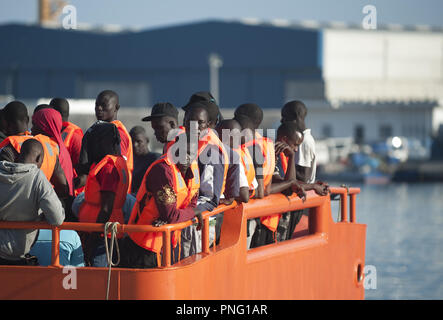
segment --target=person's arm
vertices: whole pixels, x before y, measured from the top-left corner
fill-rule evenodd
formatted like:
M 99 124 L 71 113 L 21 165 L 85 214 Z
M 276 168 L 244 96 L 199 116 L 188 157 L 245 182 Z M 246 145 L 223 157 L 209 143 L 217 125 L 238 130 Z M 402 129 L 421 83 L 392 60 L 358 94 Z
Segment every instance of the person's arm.
M 300 183 L 301 186 L 305 191 L 314 190 L 317 195 L 324 196 L 330 193 L 329 185 L 326 183 L 322 182 L 319 182 L 315 183 Z
M 59 161 L 59 157 L 57 156 L 56 162 L 53 173 L 51 177 L 50 181 L 54 187 L 54 189 L 56 193 L 60 199 L 65 199 L 69 197 L 69 186 L 64 172 L 61 166 Z
M 294 184 L 295 179 L 296 175 L 295 170 L 294 151 L 286 144 L 281 142 L 277 142 L 275 146 L 275 152 L 278 156 L 282 151 L 288 158 L 288 168 L 285 175 L 284 180 L 276 181 L 277 179 L 274 178 L 269 190 L 270 194 L 280 193 L 286 190 L 291 188 Z
M 63 206 L 53 188 L 41 170 L 39 170 L 36 177 L 36 184 L 38 199 L 38 206 L 42 211 L 45 219 L 49 224 L 57 226 L 61 225 L 63 223 L 65 216 L 65 212 Z
M 153 196 L 159 213 L 158 223 L 152 224 L 157 226 L 166 223 L 170 224 L 177 223 L 189 220 L 195 217 L 197 212 L 202 212 L 198 210 L 194 210 L 196 206 L 198 193 L 195 195 L 189 205 L 185 208 L 177 208 L 177 197 L 173 189 L 173 178 L 171 170 L 164 162 L 151 169 L 146 179 L 146 187 Z

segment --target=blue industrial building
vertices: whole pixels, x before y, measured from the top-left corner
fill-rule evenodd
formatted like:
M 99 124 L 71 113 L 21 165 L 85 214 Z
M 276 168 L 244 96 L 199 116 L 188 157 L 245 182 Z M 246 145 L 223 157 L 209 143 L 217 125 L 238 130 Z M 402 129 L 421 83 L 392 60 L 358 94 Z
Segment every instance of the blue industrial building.
M 285 84 L 289 81 L 322 81 L 322 30 L 290 27 L 283 28 L 271 25 L 250 25 L 239 22 L 208 21 L 136 32 L 128 31 L 115 33 L 78 30 L 50 29 L 37 26 L 11 25 L 0 26 L 0 95 L 10 95 L 18 99 L 61 96 L 74 99 L 93 99 L 101 89 L 107 88 L 116 90 L 120 95 L 121 105 L 145 107 L 159 101 L 169 101 L 178 106 L 183 105 L 194 91 L 209 90 L 209 74 L 208 57 L 210 53 L 216 53 L 223 58 L 223 65 L 219 71 L 220 106 L 227 108 L 234 108 L 244 102 L 252 101 L 266 108 L 280 108 L 284 101 Z

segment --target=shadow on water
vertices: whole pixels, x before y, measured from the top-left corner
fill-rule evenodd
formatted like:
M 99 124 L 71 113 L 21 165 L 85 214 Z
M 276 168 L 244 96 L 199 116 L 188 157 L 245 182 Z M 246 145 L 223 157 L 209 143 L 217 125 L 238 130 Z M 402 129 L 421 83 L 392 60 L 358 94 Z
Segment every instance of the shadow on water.
M 371 265 L 375 267 L 376 273 L 376 289 L 373 284 L 365 289 L 365 299 L 443 299 L 443 184 L 408 184 L 371 185 L 351 185 L 362 189 L 357 198 L 357 222 L 367 224 L 366 253 L 366 266 Z M 338 210 L 338 204 L 335 200 L 332 207 L 334 221 Z M 329 185 L 340 185 L 334 182 Z

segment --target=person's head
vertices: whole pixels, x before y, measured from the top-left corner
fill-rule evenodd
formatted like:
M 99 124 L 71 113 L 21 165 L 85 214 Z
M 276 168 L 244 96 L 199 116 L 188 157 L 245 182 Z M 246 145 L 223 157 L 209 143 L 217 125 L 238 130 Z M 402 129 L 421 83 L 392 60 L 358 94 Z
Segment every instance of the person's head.
M 230 147 L 235 149 L 239 147 L 239 143 L 240 144 L 244 143 L 244 138 L 241 134 L 242 128 L 238 121 L 234 119 L 224 119 L 217 125 L 216 130 L 218 134 L 220 139 L 223 143 L 227 143 Z M 229 140 L 225 141 L 227 137 L 226 133 L 229 133 Z M 225 131 L 225 134 L 222 132 Z
M 18 101 L 12 101 L 6 105 L 3 109 L 4 125 L 4 133 L 9 136 L 13 135 L 17 135 L 24 132 L 28 130 L 28 126 L 29 120 L 28 112 L 26 106 L 22 102 Z
M 134 156 L 141 156 L 145 155 L 149 153 L 149 139 L 144 128 L 140 126 L 135 126 L 129 132 L 131 137 L 133 146 Z
M 34 113 L 32 117 L 32 126 L 31 131 L 32 135 L 42 134 L 53 138 L 57 138 L 60 134 L 62 127 L 62 118 L 59 112 L 58 112 L 53 108 L 49 106 L 45 107 L 45 105 L 39 105 L 43 107 L 36 111 Z
M 38 140 L 34 139 L 28 139 L 23 142 L 17 162 L 22 163 L 31 164 L 35 164 L 40 169 L 43 162 L 44 156 L 44 152 L 42 144 Z
M 109 90 L 104 91 L 100 92 L 96 99 L 95 106 L 95 112 L 97 120 L 109 122 L 113 121 L 117 119 L 117 114 L 120 107 L 119 102 L 119 98 L 116 92 Z
M 49 109 L 47 108 L 54 109 L 53 107 L 47 104 L 41 104 L 39 105 L 38 105 L 34 108 L 33 113 L 33 115 L 39 111 L 43 109 Z
M 62 98 L 54 98 L 50 101 L 49 105 L 51 106 L 61 114 L 63 122 L 67 122 L 69 117 L 69 103 L 66 99 Z
M 205 106 L 207 110 L 209 118 L 209 127 L 214 129 L 219 122 L 224 119 L 221 114 L 220 109 L 217 104 L 215 99 L 210 92 L 204 91 L 200 91 L 202 92 L 197 92 L 192 95 L 189 100 L 187 104 L 182 108 L 186 113 L 191 105 L 197 102 Z
M 185 114 L 184 120 L 184 124 L 186 131 L 186 133 L 189 137 L 191 133 L 191 127 L 196 128 L 199 137 L 203 131 L 209 127 L 209 116 L 206 107 L 202 103 L 197 102 L 190 105 L 189 106 Z M 198 125 L 195 127 L 193 127 L 192 124 L 194 122 Z
M 283 122 L 279 127 L 277 130 L 277 141 L 281 141 L 289 145 L 289 146 L 293 151 L 297 151 L 299 146 L 303 141 L 304 136 L 303 135 L 302 130 L 300 130 L 296 122 Z
M 306 129 L 304 127 L 304 123 L 307 113 L 307 109 L 305 105 L 302 101 L 296 100 L 288 102 L 284 105 L 281 111 L 281 123 L 289 121 L 298 122 L 298 124 L 301 128 L 302 130 Z
M 88 154 L 88 160 L 90 164 L 99 162 L 107 155 L 121 155 L 120 142 L 120 135 L 117 128 L 113 123 L 102 121 L 97 121 L 89 128 L 85 134 L 83 141 L 85 141 L 87 156 Z
M 237 107 L 234 113 L 234 118 L 241 124 L 243 129 L 249 129 L 253 130 L 257 129 L 260 125 L 263 119 L 263 111 L 257 104 L 251 103 L 246 103 Z
M 168 140 L 168 134 L 170 130 L 178 128 L 178 111 L 175 106 L 168 102 L 163 103 L 158 103 L 153 106 L 150 116 L 143 118 L 142 121 L 150 121 L 155 136 L 157 140 L 161 143 L 166 143 Z

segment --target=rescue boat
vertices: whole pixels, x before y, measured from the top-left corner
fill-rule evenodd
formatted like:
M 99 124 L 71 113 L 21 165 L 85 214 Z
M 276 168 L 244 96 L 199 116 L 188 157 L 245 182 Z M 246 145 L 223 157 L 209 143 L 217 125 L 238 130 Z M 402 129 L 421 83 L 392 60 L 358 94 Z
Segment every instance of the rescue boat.
M 202 230 L 202 252 L 172 264 L 170 246 L 163 246 L 162 265 L 154 269 L 102 268 L 91 267 L 71 268 L 61 266 L 59 262 L 59 248 L 60 230 L 68 229 L 91 232 L 103 232 L 105 226 L 101 224 L 85 223 L 65 223 L 58 227 L 54 227 L 44 222 L 0 222 L 0 229 L 52 229 L 52 262 L 50 266 L 0 266 L 0 299 L 20 300 L 56 299 L 60 300 L 83 299 L 102 300 L 107 299 L 120 300 L 262 300 L 323 299 L 364 299 L 363 274 L 365 254 L 366 225 L 356 222 L 356 196 L 361 191 L 357 188 L 331 188 L 331 194 L 338 194 L 340 198 L 340 218 L 334 222 L 331 210 L 331 196 L 318 196 L 310 190 L 304 202 L 296 196 L 287 197 L 281 194 L 275 194 L 261 199 L 251 200 L 245 204 L 234 203 L 228 206 L 221 205 L 211 212 L 204 213 L 204 222 Z M 296 228 L 293 239 L 247 250 L 247 219 L 309 208 L 309 214 L 303 218 Z M 192 221 L 155 227 L 149 225 L 113 225 L 115 233 L 124 233 L 146 231 L 159 231 L 163 233 L 164 243 L 170 243 L 172 232 L 192 225 Z M 209 217 L 224 211 L 224 218 L 219 245 L 211 247 L 209 243 Z

